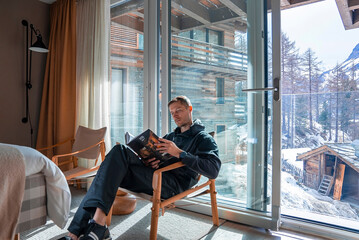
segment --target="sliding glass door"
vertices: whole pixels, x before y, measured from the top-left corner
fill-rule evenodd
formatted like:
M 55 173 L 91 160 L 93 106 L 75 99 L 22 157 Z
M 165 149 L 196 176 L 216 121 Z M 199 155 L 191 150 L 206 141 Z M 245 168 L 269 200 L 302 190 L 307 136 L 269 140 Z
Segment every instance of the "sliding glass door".
M 169 71 L 169 81 L 166 85 L 169 98 L 184 94 L 192 100 L 194 118 L 200 119 L 208 132 L 214 131 L 216 141 L 219 147 L 222 164 L 221 172 L 216 182 L 221 217 L 240 222 L 268 228 L 277 228 L 279 220 L 280 176 L 280 134 L 279 63 L 279 34 L 280 30 L 279 11 L 279 1 L 273 1 L 272 7 L 273 21 L 277 21 L 275 26 L 267 20 L 268 8 L 264 1 L 184 1 L 172 0 L 168 9 L 171 23 L 168 35 L 171 51 L 169 60 L 171 64 L 163 71 Z M 187 208 L 204 213 L 208 212 L 206 197 L 200 197 L 195 200 L 204 204 Z M 175 123 L 169 118 L 168 129 L 175 129 Z M 268 36 L 272 37 L 273 41 L 268 41 Z M 272 68 L 274 61 L 277 65 Z M 162 91 L 167 91 L 163 86 Z M 243 215 L 247 216 L 244 220 Z

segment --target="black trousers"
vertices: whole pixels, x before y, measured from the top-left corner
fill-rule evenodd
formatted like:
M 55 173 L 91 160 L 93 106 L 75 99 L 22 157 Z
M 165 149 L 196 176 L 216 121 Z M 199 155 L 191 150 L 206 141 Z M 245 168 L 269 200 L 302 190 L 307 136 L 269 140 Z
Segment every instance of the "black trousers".
M 88 222 L 93 216 L 97 208 L 102 209 L 107 215 L 113 203 L 119 186 L 134 192 L 140 192 L 152 195 L 153 194 L 152 183 L 152 179 L 155 169 L 145 166 L 142 162 L 130 149 L 123 145 L 116 145 L 106 156 L 99 169 L 87 193 L 81 203 L 68 229 L 72 233 L 79 236 L 85 232 Z M 161 198 L 168 198 L 179 193 L 181 188 L 178 183 L 174 174 L 170 172 L 163 172 Z

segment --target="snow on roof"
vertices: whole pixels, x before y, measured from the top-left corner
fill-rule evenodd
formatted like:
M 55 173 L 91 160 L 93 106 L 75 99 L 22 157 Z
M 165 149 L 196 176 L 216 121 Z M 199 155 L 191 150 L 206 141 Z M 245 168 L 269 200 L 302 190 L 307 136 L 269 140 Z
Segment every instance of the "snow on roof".
M 343 158 L 343 160 L 353 167 L 356 168 L 357 171 L 359 171 L 359 159 L 355 154 L 355 150 L 351 143 L 326 143 L 328 144 L 324 144 L 336 152 L 339 156 Z
M 336 155 L 342 160 L 347 163 L 347 164 L 358 172 L 359 172 L 359 159 L 355 154 L 355 150 L 351 143 L 326 143 L 325 145 L 320 147 L 301 154 L 296 158 L 301 159 L 304 161 L 311 157 L 312 156 L 320 154 L 324 152 L 330 151 L 332 154 Z

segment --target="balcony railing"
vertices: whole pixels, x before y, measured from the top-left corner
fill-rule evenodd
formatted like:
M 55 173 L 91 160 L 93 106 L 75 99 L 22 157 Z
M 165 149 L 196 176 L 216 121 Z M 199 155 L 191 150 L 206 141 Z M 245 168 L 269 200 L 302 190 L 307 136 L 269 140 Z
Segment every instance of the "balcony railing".
M 172 36 L 172 64 L 173 66 L 197 68 L 215 72 L 224 73 L 232 75 L 239 75 L 245 77 L 246 75 L 248 58 L 246 53 L 239 51 L 235 49 L 207 43 L 178 36 Z M 111 38 L 111 60 L 114 65 L 129 66 L 143 67 L 143 50 L 137 48 L 129 47 L 129 42 L 122 41 L 119 37 L 115 38 Z M 138 41 L 139 37 L 132 37 L 133 41 Z M 131 46 L 139 46 L 138 43 L 134 42 Z
M 172 60 L 175 64 L 182 61 L 190 63 L 201 64 L 206 65 L 212 69 L 214 67 L 218 67 L 223 69 L 246 72 L 247 70 L 247 54 L 232 48 L 225 47 L 217 45 L 178 36 L 172 36 Z

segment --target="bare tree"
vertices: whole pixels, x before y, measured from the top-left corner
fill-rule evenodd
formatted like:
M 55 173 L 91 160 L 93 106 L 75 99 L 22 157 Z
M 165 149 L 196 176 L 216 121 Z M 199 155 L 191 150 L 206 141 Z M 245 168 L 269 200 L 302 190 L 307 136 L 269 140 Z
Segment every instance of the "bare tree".
M 306 77 L 308 81 L 309 103 L 309 126 L 311 130 L 313 129 L 312 98 L 313 86 L 318 85 L 318 83 L 313 84 L 314 82 L 319 80 L 320 79 L 315 77 L 318 76 L 320 71 L 320 67 L 319 66 L 321 63 L 315 55 L 315 53 L 311 48 L 307 48 L 309 49 L 303 54 L 303 60 L 302 65 L 304 74 Z

